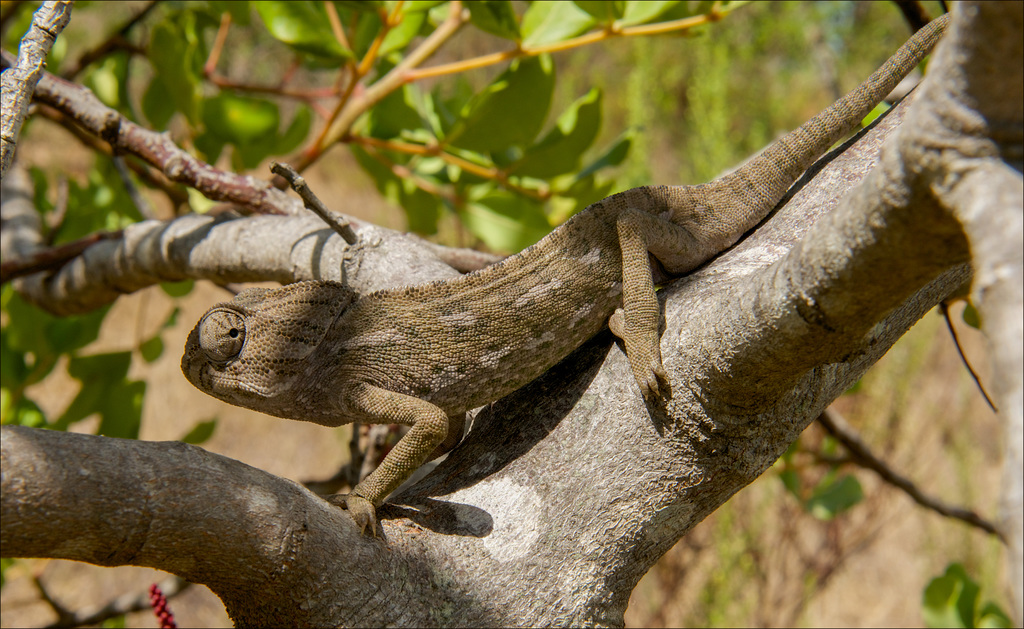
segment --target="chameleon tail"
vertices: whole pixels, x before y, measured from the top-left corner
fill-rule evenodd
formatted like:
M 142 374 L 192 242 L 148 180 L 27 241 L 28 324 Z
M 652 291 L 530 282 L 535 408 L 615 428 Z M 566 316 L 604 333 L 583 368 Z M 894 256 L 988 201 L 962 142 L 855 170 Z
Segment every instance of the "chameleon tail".
M 775 141 L 761 153 L 735 171 L 707 185 L 705 189 L 709 199 L 714 199 L 727 190 L 726 198 L 743 199 L 744 213 L 752 223 L 739 230 L 749 229 L 766 215 L 804 171 L 808 168 L 835 143 L 850 133 L 932 49 L 948 24 L 949 18 L 947 14 L 932 21 L 916 33 L 891 57 L 862 84 L 798 128 Z

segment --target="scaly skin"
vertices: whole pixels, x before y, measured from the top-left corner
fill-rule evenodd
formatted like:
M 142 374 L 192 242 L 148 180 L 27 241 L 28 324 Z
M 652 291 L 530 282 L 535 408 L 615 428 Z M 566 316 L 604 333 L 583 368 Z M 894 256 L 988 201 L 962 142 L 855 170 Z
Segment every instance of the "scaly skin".
M 334 426 L 352 422 L 405 424 L 412 427 L 380 465 L 347 496 L 340 497 L 359 526 L 376 534 L 375 508 L 423 462 L 455 446 L 466 411 L 502 397 L 533 380 L 607 325 L 623 340 L 632 370 L 645 399 L 669 396 L 668 378 L 661 361 L 658 333 L 660 313 L 651 275 L 648 251 L 672 274 L 687 273 L 733 244 L 769 213 L 795 180 L 828 148 L 855 128 L 935 44 L 948 20 L 939 18 L 920 31 L 862 85 L 733 173 L 699 186 L 650 186 L 629 190 L 592 205 L 528 249 L 486 269 L 454 279 L 360 296 L 334 282 L 302 282 L 276 289 L 253 289 L 209 310 L 189 336 L 182 361 L 183 372 L 196 387 L 227 402 L 281 417 Z

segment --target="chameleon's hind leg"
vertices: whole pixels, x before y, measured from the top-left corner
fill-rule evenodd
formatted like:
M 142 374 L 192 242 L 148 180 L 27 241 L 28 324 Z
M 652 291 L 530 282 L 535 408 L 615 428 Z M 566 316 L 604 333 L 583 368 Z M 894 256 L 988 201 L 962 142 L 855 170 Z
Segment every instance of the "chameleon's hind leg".
M 634 209 L 625 209 L 616 220 L 622 259 L 622 279 L 623 307 L 614 314 L 608 322 L 612 332 L 623 340 L 632 371 L 645 398 L 666 396 L 670 393 L 667 374 L 662 364 L 659 335 L 660 309 L 654 288 L 648 252 L 659 258 L 670 258 L 694 244 L 694 237 L 687 229 L 652 214 Z

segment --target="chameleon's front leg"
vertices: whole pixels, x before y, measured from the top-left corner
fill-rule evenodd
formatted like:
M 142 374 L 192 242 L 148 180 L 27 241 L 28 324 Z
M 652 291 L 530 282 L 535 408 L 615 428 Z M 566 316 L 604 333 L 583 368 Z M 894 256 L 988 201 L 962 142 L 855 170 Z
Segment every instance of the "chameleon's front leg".
M 345 401 L 353 416 L 367 423 L 395 423 L 412 426 L 410 430 L 387 455 L 379 467 L 356 486 L 351 493 L 328 498 L 332 502 L 343 502 L 362 532 L 369 526 L 372 534 L 376 537 L 377 525 L 375 510 L 387 496 L 404 482 L 441 446 L 448 445 L 446 438 L 449 434 L 449 419 L 442 409 L 426 401 L 370 385 L 360 385 L 348 394 Z

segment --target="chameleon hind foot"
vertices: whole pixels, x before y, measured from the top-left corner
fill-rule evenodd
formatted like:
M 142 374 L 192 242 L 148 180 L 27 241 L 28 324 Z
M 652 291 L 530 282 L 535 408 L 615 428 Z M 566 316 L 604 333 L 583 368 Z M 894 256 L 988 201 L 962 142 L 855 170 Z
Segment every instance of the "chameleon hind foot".
M 623 308 L 618 308 L 609 320 L 609 327 L 614 335 L 623 340 L 631 369 L 645 400 L 652 401 L 661 398 L 667 398 L 672 394 L 667 373 L 662 364 L 659 339 L 655 330 L 653 341 L 648 338 L 647 342 L 638 342 L 637 333 L 627 332 L 626 318 Z
M 338 494 L 323 496 L 328 502 L 346 509 L 360 529 L 361 534 L 365 535 L 369 526 L 371 536 L 377 537 L 377 521 L 374 504 L 363 497 L 350 492 L 349 494 Z

